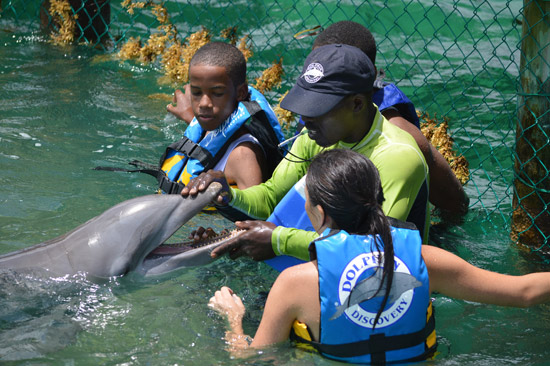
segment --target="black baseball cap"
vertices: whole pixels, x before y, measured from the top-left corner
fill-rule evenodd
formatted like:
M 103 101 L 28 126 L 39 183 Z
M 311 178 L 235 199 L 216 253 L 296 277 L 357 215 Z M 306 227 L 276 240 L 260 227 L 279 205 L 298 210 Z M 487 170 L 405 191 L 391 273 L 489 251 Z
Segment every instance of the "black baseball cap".
M 327 113 L 347 95 L 368 92 L 372 90 L 376 72 L 371 60 L 359 49 L 353 46 L 338 44 L 332 44 L 315 48 L 306 59 L 302 73 L 295 84 L 281 102 L 281 108 L 303 116 L 316 117 Z

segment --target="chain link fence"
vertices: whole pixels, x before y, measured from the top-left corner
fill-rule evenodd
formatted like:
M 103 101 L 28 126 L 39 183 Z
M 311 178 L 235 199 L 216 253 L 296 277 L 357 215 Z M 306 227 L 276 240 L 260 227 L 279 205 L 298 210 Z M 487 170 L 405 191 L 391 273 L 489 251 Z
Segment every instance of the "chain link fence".
M 514 173 L 515 171 L 511 238 L 546 254 L 550 254 L 548 244 L 550 236 L 550 65 L 550 1 L 526 1 L 523 8 L 524 18 L 521 41 L 520 78 L 518 93 L 518 107 Z
M 420 111 L 434 117 L 447 120 L 457 154 L 465 156 L 469 163 L 470 175 L 465 187 L 471 201 L 469 220 L 487 220 L 498 228 L 512 229 L 512 238 L 523 241 L 531 231 L 538 248 L 548 241 L 550 220 L 547 206 L 550 201 L 548 172 L 550 159 L 548 132 L 550 125 L 548 63 L 550 59 L 548 10 L 550 2 L 541 0 L 521 2 L 500 0 L 439 2 L 423 0 L 379 1 L 338 0 L 332 1 L 285 0 L 271 1 L 204 1 L 188 0 L 157 2 L 142 2 L 98 0 L 68 0 L 70 7 L 62 6 L 67 0 L 1 0 L 0 23 L 4 20 L 32 29 L 50 29 L 55 37 L 72 35 L 72 42 L 84 43 L 109 53 L 118 52 L 128 40 L 139 38 L 143 42 L 163 32 L 171 37 L 167 42 L 188 44 L 191 35 L 206 28 L 214 41 L 230 28 L 238 37 L 244 37 L 252 54 L 249 59 L 249 79 L 259 77 L 262 71 L 279 60 L 284 72 L 280 85 L 266 94 L 276 104 L 281 95 L 288 90 L 299 73 L 318 30 L 340 20 L 352 20 L 367 26 L 377 41 L 378 50 L 376 66 L 385 72 L 386 80 L 396 83 L 409 97 Z M 528 39 L 532 39 L 535 30 L 546 35 L 541 41 L 532 40 L 533 54 L 521 49 Z M 520 74 L 537 80 L 527 86 L 520 82 Z M 511 225 L 511 216 L 523 224 Z M 173 87 L 181 86 L 184 80 L 179 80 Z M 68 34 L 63 27 L 72 27 Z M 166 10 L 159 13 L 160 4 Z

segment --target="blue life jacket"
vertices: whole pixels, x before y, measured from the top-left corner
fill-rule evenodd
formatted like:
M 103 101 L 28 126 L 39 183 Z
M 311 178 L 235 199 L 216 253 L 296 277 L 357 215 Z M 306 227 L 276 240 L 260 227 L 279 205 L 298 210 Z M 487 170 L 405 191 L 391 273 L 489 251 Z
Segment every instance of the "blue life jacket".
M 435 352 L 437 346 L 435 332 L 435 321 L 430 300 L 428 272 L 421 255 L 421 240 L 418 231 L 407 223 L 392 219 L 391 235 L 393 240 L 395 261 L 393 282 L 388 300 L 374 330 L 372 329 L 375 318 L 385 294 L 385 287 L 377 293 L 380 282 L 383 264 L 379 262 L 379 253 L 374 245 L 372 235 L 351 235 L 343 231 L 325 231 L 321 237 L 310 244 L 311 259 L 317 259 L 319 275 L 319 283 L 321 307 L 320 326 L 320 342 L 307 341 L 293 335 L 294 340 L 310 344 L 324 355 L 330 358 L 353 363 L 380 363 L 424 360 Z
M 282 157 L 277 150 L 277 146 L 284 138 L 276 116 L 266 99 L 260 92 L 249 86 L 250 101 L 239 102 L 237 109 L 217 129 L 206 134 L 195 117 L 185 131 L 183 139 L 170 145 L 160 160 L 161 173 L 157 178 L 159 182 L 159 188 L 166 193 L 179 193 L 184 186 L 192 179 L 196 177 L 202 172 L 211 169 L 223 156 L 228 146 L 233 140 L 235 133 L 244 126 L 250 133 L 258 139 L 266 154 L 266 160 L 269 165 L 268 167 L 271 173 Z
M 279 226 L 294 228 L 310 231 L 315 231 L 311 222 L 304 208 L 305 202 L 305 184 L 306 176 L 304 175 L 290 190 L 277 205 L 272 213 L 266 221 L 271 222 Z M 280 255 L 270 259 L 263 261 L 276 270 L 280 271 L 297 264 L 304 263 L 303 260 L 287 255 Z
M 374 85 L 376 89 L 372 97 L 373 103 L 376 104 L 381 112 L 392 107 L 398 110 L 401 116 L 420 129 L 420 122 L 413 103 L 410 100 L 395 84 L 384 82 L 380 80 L 376 80 Z

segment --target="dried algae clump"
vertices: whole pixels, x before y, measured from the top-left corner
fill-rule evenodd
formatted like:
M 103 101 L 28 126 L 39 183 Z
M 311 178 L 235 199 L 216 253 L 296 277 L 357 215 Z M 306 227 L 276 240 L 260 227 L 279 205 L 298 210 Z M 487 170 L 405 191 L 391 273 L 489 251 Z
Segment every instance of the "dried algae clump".
M 290 131 L 293 122 L 295 118 L 295 114 L 290 111 L 281 108 L 280 104 L 281 102 L 288 93 L 288 91 L 287 91 L 279 98 L 277 106 L 273 109 L 282 128 L 286 130 L 286 131 Z
M 123 60 L 136 59 L 140 57 L 142 45 L 140 37 L 135 38 L 131 36 L 126 43 L 124 43 L 118 53 L 118 57 Z
M 135 9 L 151 8 L 152 13 L 160 24 L 157 28 L 158 32 L 150 35 L 145 44 L 139 38 L 130 38 L 121 48 L 118 55 L 121 60 L 137 59 L 141 62 L 146 63 L 154 62 L 159 60 L 165 74 L 169 81 L 182 83 L 187 82 L 188 77 L 187 72 L 187 66 L 190 59 L 199 47 L 209 42 L 210 38 L 208 31 L 204 29 L 189 36 L 187 45 L 183 45 L 178 36 L 178 32 L 175 26 L 171 23 L 167 9 L 163 5 L 155 3 L 151 1 L 145 2 L 134 2 L 131 0 L 124 0 L 123 5 L 130 14 L 134 14 Z
M 469 179 L 469 163 L 463 155 L 457 156 L 455 151 L 453 149 L 454 142 L 448 133 L 448 120 L 446 117 L 441 123 L 434 116 L 433 120 L 426 112 L 422 113 L 416 111 L 421 121 L 421 130 L 424 135 L 439 152 L 445 157 L 457 179 L 464 185 Z
M 261 76 L 257 78 L 254 87 L 263 94 L 264 93 L 271 90 L 275 87 L 279 87 L 282 82 L 282 77 L 284 73 L 282 66 L 282 58 L 277 62 L 274 61 L 272 66 L 264 70 Z
M 235 46 L 240 50 L 247 61 L 253 56 L 252 47 L 251 41 L 249 35 L 245 35 L 238 40 L 238 26 L 233 26 L 235 27 L 230 27 L 225 29 L 220 32 L 220 37 L 229 41 L 229 43 Z
M 153 15 L 155 15 L 160 24 L 168 24 L 169 22 L 169 18 L 167 9 L 163 6 L 158 4 L 154 4 L 153 6 L 152 4 L 152 11 Z
M 79 17 L 75 14 L 73 14 L 71 6 L 67 0 L 51 0 L 50 3 L 49 13 L 51 14 L 53 23 L 57 25 L 58 27 L 57 31 L 52 32 L 51 37 L 52 42 L 58 45 L 70 43 L 74 42 L 74 37 L 76 26 L 76 19 Z
M 185 82 L 188 77 L 187 72 L 187 68 L 182 59 L 182 45 L 178 42 L 173 44 L 166 48 L 164 53 L 162 57 L 161 64 L 164 70 L 164 72 L 169 81 L 180 82 Z
M 188 66 L 192 58 L 198 49 L 211 41 L 212 35 L 204 26 L 200 31 L 190 34 L 183 42 L 176 28 L 171 22 L 167 9 L 162 5 L 157 4 L 151 0 L 142 2 L 130 0 L 124 0 L 122 4 L 130 14 L 134 14 L 135 9 L 141 9 L 150 8 L 160 24 L 157 28 L 157 32 L 150 35 L 148 39 L 135 38 L 131 37 L 121 47 L 118 53 L 119 60 L 138 60 L 143 63 L 159 62 L 163 70 L 164 76 L 158 79 L 162 83 L 175 83 L 181 85 L 188 82 Z M 265 93 L 281 85 L 283 75 L 282 58 L 262 73 L 256 80 L 255 86 L 260 92 Z M 238 40 L 238 26 L 226 28 L 220 32 L 220 37 L 227 40 L 241 51 L 246 61 L 253 56 L 252 45 L 249 35 L 245 35 Z M 281 110 L 280 114 L 291 120 L 293 115 L 289 112 Z
M 210 42 L 211 38 L 209 31 L 205 28 L 204 28 L 188 36 L 184 45 L 178 42 L 171 45 L 163 56 L 162 63 L 166 75 L 170 81 L 180 83 L 186 83 L 188 80 L 188 65 L 196 51 L 204 45 Z
M 193 56 L 199 48 L 210 42 L 211 38 L 211 34 L 204 26 L 201 30 L 191 34 L 186 40 L 186 45 L 184 45 L 182 52 L 182 58 L 185 64 L 189 64 Z
M 220 36 L 224 39 L 227 39 L 232 45 L 236 45 L 237 41 L 238 28 L 239 27 L 235 26 L 234 27 L 230 27 L 225 29 L 220 32 Z
M 253 56 L 252 47 L 249 35 L 246 35 L 241 38 L 237 47 L 243 54 L 246 61 L 247 59 L 247 62 L 249 58 Z
M 156 34 L 151 34 L 146 44 L 141 48 L 139 58 L 140 61 L 146 63 L 155 61 L 157 58 L 163 54 L 166 47 L 166 43 L 168 40 L 168 36 L 163 33 L 154 33 Z
M 146 2 L 135 2 L 131 0 L 125 0 L 121 3 L 122 7 L 127 9 L 127 11 L 130 15 L 134 15 L 135 12 L 134 9 L 142 9 L 150 5 L 152 3 L 148 1 Z

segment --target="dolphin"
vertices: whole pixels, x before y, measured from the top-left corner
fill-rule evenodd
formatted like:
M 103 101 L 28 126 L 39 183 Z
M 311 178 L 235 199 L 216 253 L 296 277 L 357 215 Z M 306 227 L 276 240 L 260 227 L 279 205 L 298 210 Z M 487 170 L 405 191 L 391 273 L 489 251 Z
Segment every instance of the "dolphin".
M 234 229 L 234 230 L 205 239 L 197 242 L 191 241 L 173 244 L 163 244 L 152 251 L 145 259 L 137 271 L 146 276 L 157 275 L 167 273 L 182 267 L 189 267 L 205 265 L 215 260 L 211 256 L 211 252 L 216 248 L 231 239 L 240 235 L 246 231 L 243 229 Z
M 180 227 L 198 213 L 214 199 L 221 189 L 221 185 L 215 181 L 206 190 L 193 197 L 184 198 L 179 195 L 147 195 L 125 201 L 111 208 L 62 236 L 18 251 L 0 256 L 0 269 L 18 270 L 29 269 L 43 269 L 54 275 L 85 273 L 91 277 L 104 278 L 121 275 L 139 269 L 147 255 L 173 235 Z
M 357 283 L 341 306 L 337 306 L 336 311 L 330 319 L 333 320 L 339 317 L 347 308 L 371 299 L 375 297 L 381 297 L 385 296 L 386 286 L 385 282 L 379 292 L 377 292 L 379 286 L 382 279 L 382 270 L 378 268 L 373 275 Z M 405 292 L 411 289 L 422 286 L 422 283 L 413 276 L 409 274 L 401 272 L 394 272 L 394 276 L 392 282 L 388 299 L 389 304 L 393 303 Z

